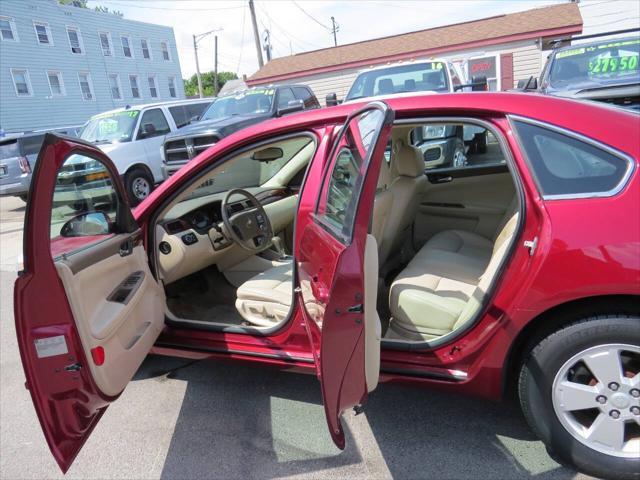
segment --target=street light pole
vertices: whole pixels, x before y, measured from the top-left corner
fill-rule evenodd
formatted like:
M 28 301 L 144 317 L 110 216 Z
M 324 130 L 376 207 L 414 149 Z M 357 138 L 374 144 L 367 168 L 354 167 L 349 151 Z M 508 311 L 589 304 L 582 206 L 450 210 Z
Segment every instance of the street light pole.
M 197 43 L 204 38 L 209 35 L 213 33 L 218 32 L 223 30 L 222 28 L 218 28 L 198 35 L 193 34 L 193 42 L 196 64 L 196 69 L 198 84 L 199 97 L 203 99 L 203 88 L 201 76 L 199 67 L 199 63 L 197 47 Z M 216 63 L 215 67 L 217 72 L 217 35 L 216 38 Z M 217 73 L 216 75 L 216 84 L 217 82 Z

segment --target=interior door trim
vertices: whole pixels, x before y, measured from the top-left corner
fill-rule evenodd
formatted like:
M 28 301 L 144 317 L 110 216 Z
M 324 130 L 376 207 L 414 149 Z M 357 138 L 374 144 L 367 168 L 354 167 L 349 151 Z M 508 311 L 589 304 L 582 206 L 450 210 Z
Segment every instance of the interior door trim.
M 69 267 L 74 275 L 83 270 L 103 260 L 120 253 L 122 245 L 128 241 L 133 241 L 133 249 L 142 244 L 142 232 L 140 229 L 130 234 L 119 233 L 97 243 L 92 243 L 80 249 L 68 254 L 64 254 L 54 260 L 61 261 Z

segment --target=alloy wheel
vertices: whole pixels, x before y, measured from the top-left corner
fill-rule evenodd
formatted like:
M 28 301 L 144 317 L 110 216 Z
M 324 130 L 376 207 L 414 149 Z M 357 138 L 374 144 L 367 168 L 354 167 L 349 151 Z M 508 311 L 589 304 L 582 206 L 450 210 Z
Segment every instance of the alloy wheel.
M 554 380 L 552 388 L 552 397 L 554 410 L 560 422 L 573 437 L 591 449 L 611 456 L 627 458 L 636 458 L 640 456 L 640 347 L 626 344 L 606 344 L 589 348 L 571 357 L 559 370 Z
M 453 166 L 456 167 L 463 167 L 467 164 L 467 159 L 465 154 L 463 150 L 459 148 L 455 150 L 453 157 Z
M 151 187 L 148 181 L 144 178 L 140 177 L 136 177 L 132 182 L 131 189 L 134 195 L 138 200 L 142 200 L 146 198 L 150 193 Z

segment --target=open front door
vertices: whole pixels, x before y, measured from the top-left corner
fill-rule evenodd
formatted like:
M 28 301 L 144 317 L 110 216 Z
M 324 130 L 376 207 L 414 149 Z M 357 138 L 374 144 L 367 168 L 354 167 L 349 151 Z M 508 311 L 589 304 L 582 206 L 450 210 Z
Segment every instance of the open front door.
M 151 348 L 162 328 L 164 320 L 164 291 L 151 275 L 142 243 L 142 236 L 131 214 L 116 170 L 108 158 L 95 147 L 80 140 L 47 134 L 38 159 L 31 187 L 24 228 L 24 270 L 14 286 L 14 303 L 17 337 L 28 388 L 48 444 L 61 469 L 66 472 L 109 404 L 119 396 Z
M 298 238 L 297 261 L 300 300 L 308 333 L 314 352 L 329 429 L 335 444 L 342 449 L 346 444 L 340 416 L 343 411 L 363 404 L 378 382 L 380 358 L 380 323 L 376 309 L 378 269 L 378 257 L 376 241 L 368 232 L 378 175 L 393 121 L 393 112 L 384 103 L 374 102 L 350 116 L 336 141 L 325 167 L 321 189 L 314 206 L 298 211 L 307 218 L 301 224 L 304 229 Z

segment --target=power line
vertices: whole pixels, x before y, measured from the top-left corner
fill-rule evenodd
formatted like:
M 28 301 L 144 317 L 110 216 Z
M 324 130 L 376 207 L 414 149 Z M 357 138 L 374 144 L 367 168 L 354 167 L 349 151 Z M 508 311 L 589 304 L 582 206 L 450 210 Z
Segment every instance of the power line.
M 276 26 L 283 36 L 289 40 L 294 40 L 303 47 L 299 50 L 308 50 L 308 47 L 304 47 L 305 44 L 317 49 L 326 48 L 316 44 L 303 40 L 297 37 L 290 33 L 287 33 L 287 29 L 284 28 L 275 21 L 271 17 L 266 9 L 262 4 L 258 4 L 262 11 L 267 17 L 269 20 L 269 22 Z
M 246 12 L 246 8 L 243 8 L 242 26 L 242 30 L 241 43 L 240 52 L 236 69 L 235 71 L 237 76 L 239 76 L 239 71 L 242 59 L 243 52 L 245 40 L 245 24 Z
M 330 28 L 319 21 L 299 5 L 295 0 L 291 0 L 293 4 L 309 18 L 327 30 L 331 30 Z

